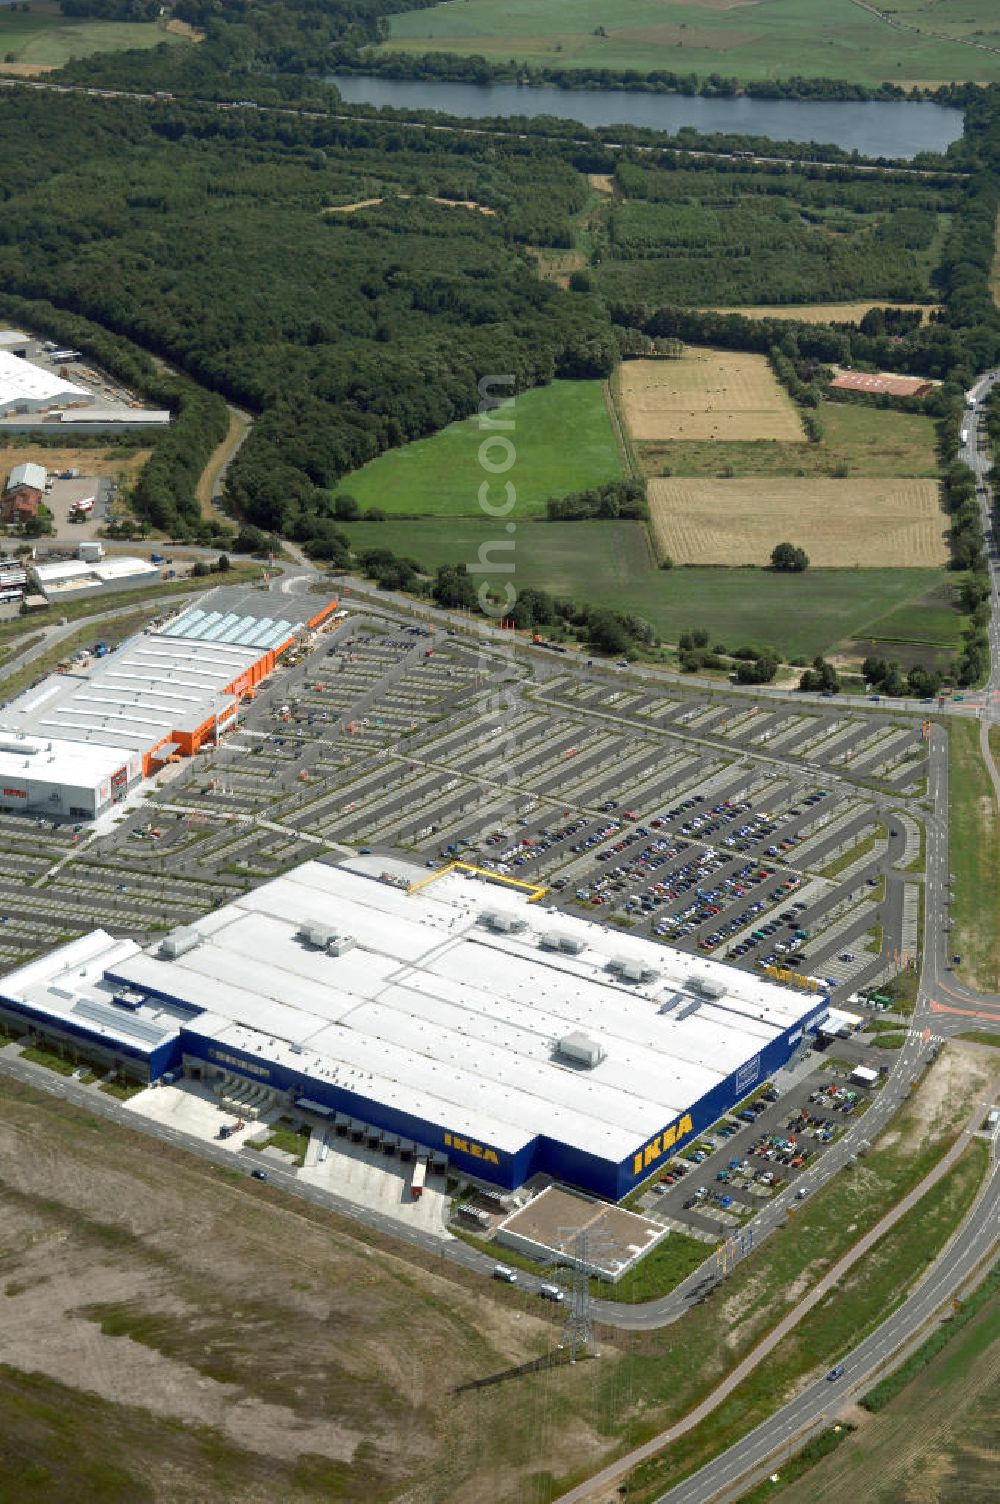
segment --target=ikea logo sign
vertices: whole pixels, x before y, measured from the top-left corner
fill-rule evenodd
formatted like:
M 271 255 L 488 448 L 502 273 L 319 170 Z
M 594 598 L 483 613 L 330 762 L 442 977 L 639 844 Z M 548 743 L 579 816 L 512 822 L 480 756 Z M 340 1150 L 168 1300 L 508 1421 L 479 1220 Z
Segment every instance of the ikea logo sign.
M 675 1123 L 647 1143 L 633 1158 L 633 1174 L 637 1176 L 652 1165 L 662 1156 L 670 1152 L 684 1137 L 693 1132 L 692 1117 L 686 1113 Z
M 498 1153 L 493 1149 L 479 1144 L 465 1138 L 445 1132 L 444 1137 L 445 1146 L 491 1164 L 499 1165 Z

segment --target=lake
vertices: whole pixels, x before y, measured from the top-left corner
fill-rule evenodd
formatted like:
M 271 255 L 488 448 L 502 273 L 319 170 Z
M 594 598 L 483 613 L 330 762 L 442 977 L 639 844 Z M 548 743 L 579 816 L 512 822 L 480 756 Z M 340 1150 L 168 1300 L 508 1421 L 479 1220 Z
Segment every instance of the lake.
M 942 152 L 963 133 L 963 111 L 924 101 L 874 101 L 868 102 L 769 100 L 744 97 L 723 98 L 604 90 L 565 90 L 552 86 L 526 87 L 512 83 L 476 84 L 442 81 L 398 80 L 371 76 L 336 75 L 328 79 L 339 89 L 346 103 L 362 103 L 411 111 L 437 110 L 461 117 L 475 118 L 546 114 L 596 128 L 626 123 L 673 134 L 686 125 L 700 132 L 761 136 L 777 140 L 832 144 L 870 156 L 909 159 L 923 151 Z

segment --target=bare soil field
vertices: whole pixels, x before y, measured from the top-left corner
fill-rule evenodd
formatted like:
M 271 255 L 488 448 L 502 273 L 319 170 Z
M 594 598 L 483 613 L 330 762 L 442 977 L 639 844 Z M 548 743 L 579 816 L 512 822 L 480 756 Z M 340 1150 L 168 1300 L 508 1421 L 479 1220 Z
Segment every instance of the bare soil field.
M 845 303 L 831 303 L 808 305 L 767 305 L 712 307 L 710 311 L 721 314 L 733 314 L 752 319 L 770 319 L 793 320 L 806 323 L 859 322 L 863 316 L 873 308 L 895 307 L 913 311 L 919 310 L 923 315 L 922 322 L 926 322 L 932 313 L 937 311 L 938 305 L 888 303 L 883 300 Z
M 147 462 L 152 452 L 148 447 L 130 452 L 84 448 L 52 448 L 19 444 L 0 446 L 0 472 L 5 477 L 13 467 L 26 462 L 40 463 L 50 472 L 73 468 L 79 469 L 83 477 L 112 477 L 122 474 L 129 476 L 137 474 Z
M 482 1479 L 509 1478 L 509 1490 L 490 1489 L 496 1500 L 518 1498 L 542 1456 L 555 1473 L 569 1471 L 588 1455 L 597 1463 L 607 1445 L 588 1424 L 592 1387 L 580 1370 L 558 1370 L 468 1396 L 453 1397 L 454 1384 L 504 1369 L 555 1348 L 560 1320 L 526 1295 L 504 1298 L 475 1276 L 440 1276 L 428 1256 L 415 1262 L 369 1244 L 341 1219 L 262 1189 L 237 1171 L 223 1171 L 4 1077 L 0 1098 L 0 1497 L 42 1504 L 74 1498 L 209 1504 L 300 1504 L 319 1499 L 416 1504 L 472 1504 L 482 1498 Z M 125 1476 L 116 1493 L 81 1471 L 106 1464 Z M 75 1427 L 68 1457 L 61 1441 Z
M 628 428 L 635 441 L 680 440 L 776 440 L 805 443 L 805 435 L 793 403 L 778 382 L 763 355 L 700 349 L 687 351 L 679 359 L 625 361 L 620 370 L 621 403 Z
M 805 549 L 813 566 L 853 568 L 878 567 L 914 568 L 946 564 L 945 522 L 935 481 L 918 479 L 848 480 L 780 477 L 767 480 L 652 479 L 648 484 L 651 519 L 661 550 L 679 564 L 767 565 L 774 545 L 787 540 Z

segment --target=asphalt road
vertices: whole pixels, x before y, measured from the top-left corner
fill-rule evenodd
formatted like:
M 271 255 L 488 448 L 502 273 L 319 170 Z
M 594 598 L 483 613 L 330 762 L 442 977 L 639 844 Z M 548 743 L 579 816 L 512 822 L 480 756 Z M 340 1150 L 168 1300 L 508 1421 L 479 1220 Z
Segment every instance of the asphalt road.
M 798 1450 L 810 1437 L 830 1425 L 843 1407 L 863 1394 L 878 1377 L 898 1364 L 929 1332 L 940 1313 L 969 1280 L 992 1259 L 1000 1242 L 1000 1174 L 994 1137 L 991 1170 L 983 1191 L 964 1225 L 906 1301 L 844 1359 L 844 1372 L 836 1381 L 820 1378 L 712 1463 L 657 1498 L 656 1504 L 723 1504 L 744 1492 L 756 1471 L 776 1468 L 786 1449 Z

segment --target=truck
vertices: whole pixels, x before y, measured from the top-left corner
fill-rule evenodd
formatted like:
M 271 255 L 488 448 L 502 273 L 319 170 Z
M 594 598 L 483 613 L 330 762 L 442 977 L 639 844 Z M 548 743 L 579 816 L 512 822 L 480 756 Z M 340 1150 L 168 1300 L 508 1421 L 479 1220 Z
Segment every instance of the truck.
M 969 431 L 967 428 L 963 428 L 960 433 L 960 441 L 963 446 L 968 443 L 969 435 Z
M 151 564 L 159 565 L 167 562 L 164 556 L 155 552 L 151 552 L 150 557 Z
M 411 1181 L 410 1191 L 413 1199 L 420 1199 L 425 1183 L 427 1168 L 427 1156 L 419 1156 L 415 1161 Z
M 109 651 L 107 644 L 103 641 L 99 641 L 94 645 L 93 652 L 96 657 L 100 658 L 108 655 Z

